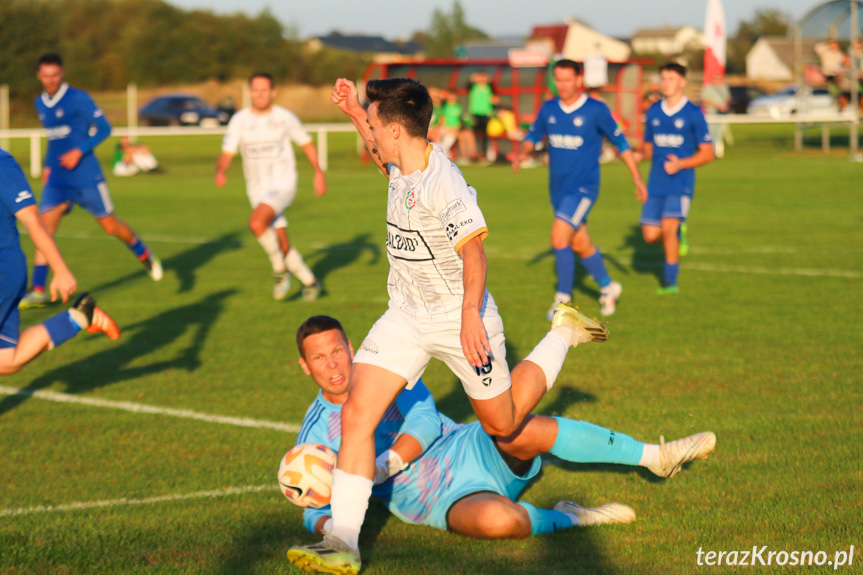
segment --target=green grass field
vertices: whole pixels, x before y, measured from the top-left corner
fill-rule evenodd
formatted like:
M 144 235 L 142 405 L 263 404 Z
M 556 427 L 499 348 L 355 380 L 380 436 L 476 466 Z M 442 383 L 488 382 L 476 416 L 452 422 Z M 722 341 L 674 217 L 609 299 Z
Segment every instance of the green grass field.
M 863 231 L 863 169 L 840 150 L 824 156 L 813 138 L 808 152 L 793 153 L 791 128 L 734 128 L 738 141 L 723 160 L 701 169 L 689 227 L 692 250 L 681 266 L 680 296 L 656 297 L 662 258 L 660 249 L 643 244 L 638 226 L 639 211 L 625 168 L 618 163 L 603 167 L 603 191 L 589 225 L 613 275 L 625 287 L 606 345 L 583 345 L 570 354 L 558 382 L 537 411 L 584 419 L 651 442 L 709 429 L 719 437 L 715 455 L 663 483 L 639 468 L 551 463 L 522 497 L 541 507 L 566 499 L 590 505 L 619 500 L 637 509 L 638 521 L 628 525 L 570 530 L 514 542 L 475 541 L 427 528 L 402 525 L 379 505 L 371 505 L 361 540 L 366 573 L 598 573 L 625 574 L 698 572 L 696 551 L 741 551 L 768 545 L 768 551 L 824 551 L 829 559 L 855 545 L 854 565 L 838 571 L 858 572 L 863 561 L 863 428 L 861 422 Z M 278 492 L 275 479 L 279 458 L 296 440 L 289 426 L 299 424 L 317 389 L 297 366 L 294 330 L 308 315 L 324 313 L 340 318 L 356 346 L 386 306 L 384 234 L 385 181 L 371 166 L 361 167 L 353 155 L 351 138 L 332 137 L 328 195 L 314 199 L 309 171 L 302 158 L 299 196 L 289 212 L 291 237 L 324 283 L 328 294 L 312 304 L 300 301 L 296 283 L 287 302 L 272 302 L 268 261 L 244 224 L 249 211 L 238 163 L 225 189 L 212 186 L 218 137 L 150 138 L 166 173 L 109 180 L 118 216 L 129 222 L 161 257 L 167 270 L 163 281 L 154 284 L 122 245 L 105 235 L 80 208 L 64 220 L 57 240 L 82 289 L 92 291 L 125 331 L 118 342 L 87 334 L 39 358 L 19 374 L 0 380 L 0 442 L 4 488 L 0 494 L 0 573 L 291 573 L 284 554 L 291 544 L 316 541 L 301 525 L 301 513 Z M 488 220 L 488 283 L 505 320 L 511 366 L 525 356 L 548 328 L 544 316 L 554 291 L 545 169 L 525 170 L 516 178 L 506 166 L 464 168 Z M 461 422 L 474 417 L 459 384 L 442 364 L 433 363 L 424 376 L 442 411 Z M 575 299 L 587 313 L 598 313 L 596 285 L 579 270 Z M 40 322 L 61 308 L 56 306 L 22 313 L 22 328 Z M 17 142 L 12 151 L 26 167 L 26 142 Z M 771 572 L 797 572 L 804 569 L 773 566 Z M 242 426 L 230 418 L 248 418 L 257 426 Z M 101 158 L 107 163 L 112 145 L 104 144 Z

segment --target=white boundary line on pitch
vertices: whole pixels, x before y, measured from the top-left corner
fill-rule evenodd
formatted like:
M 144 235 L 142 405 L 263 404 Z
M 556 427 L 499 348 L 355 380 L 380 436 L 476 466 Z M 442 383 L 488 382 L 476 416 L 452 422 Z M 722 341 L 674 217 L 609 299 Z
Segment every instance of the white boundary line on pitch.
M 68 394 L 45 391 L 34 391 L 0 386 L 0 394 L 15 396 L 23 396 L 63 403 L 68 403 L 121 410 L 136 413 L 162 415 L 208 422 L 246 427 L 270 429 L 291 433 L 298 433 L 300 429 L 298 425 L 246 418 L 213 415 L 182 409 L 168 408 L 123 401 L 117 401 L 75 396 Z
M 109 500 L 86 502 L 78 502 L 53 506 L 39 506 L 27 508 L 9 509 L 0 509 L 0 517 L 8 517 L 41 513 L 73 511 L 78 510 L 121 506 L 142 505 L 206 498 L 211 498 L 267 491 L 276 491 L 277 487 L 273 485 L 260 485 L 254 486 L 233 487 L 220 490 L 203 491 L 183 494 L 176 494 L 138 499 L 129 499 L 125 498 Z

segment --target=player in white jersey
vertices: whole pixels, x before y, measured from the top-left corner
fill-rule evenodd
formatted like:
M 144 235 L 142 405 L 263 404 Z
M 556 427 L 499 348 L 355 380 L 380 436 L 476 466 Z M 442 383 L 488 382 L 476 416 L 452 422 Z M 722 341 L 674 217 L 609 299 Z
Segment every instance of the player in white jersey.
M 285 298 L 289 290 L 291 273 L 303 283 L 302 298 L 307 301 L 316 300 L 322 287 L 295 247 L 291 246 L 286 230 L 287 221 L 282 212 L 293 202 L 297 187 L 297 174 L 292 142 L 300 146 L 315 172 L 314 189 L 316 197 L 326 193 L 326 178 L 318 163 L 317 150 L 311 138 L 295 114 L 273 103 L 276 93 L 272 76 L 265 73 L 255 73 L 249 80 L 252 106 L 236 113 L 229 122 L 217 163 L 215 183 L 219 188 L 227 183 L 226 172 L 236 154 L 241 151 L 248 196 L 253 209 L 249 219 L 249 227 L 271 260 L 275 281 L 273 297 L 278 300 Z
M 371 81 L 367 85 L 368 112 L 360 104 L 356 85 L 345 79 L 338 79 L 331 98 L 351 119 L 382 172 L 389 178 L 387 209 L 387 252 L 391 267 L 388 281 L 389 309 L 374 325 L 356 355 L 352 371 L 352 391 L 341 413 L 342 443 L 332 489 L 333 528 L 321 545 L 291 548 L 293 554 L 313 558 L 307 568 L 322 570 L 332 569 L 330 558 L 348 559 L 348 572 L 357 572 L 360 564 L 358 538 L 371 492 L 375 457 L 374 430 L 397 395 L 417 382 L 432 357 L 442 360 L 459 377 L 483 429 L 493 437 L 511 437 L 553 383 L 569 347 L 580 342 L 605 341 L 609 334 L 605 327 L 565 304 L 557 307 L 551 330 L 511 375 L 507 364 L 502 321 L 486 285 L 486 263 L 482 240 L 488 232 L 473 189 L 439 146 L 428 143 L 427 136 L 433 105 L 427 89 L 417 81 L 402 78 Z

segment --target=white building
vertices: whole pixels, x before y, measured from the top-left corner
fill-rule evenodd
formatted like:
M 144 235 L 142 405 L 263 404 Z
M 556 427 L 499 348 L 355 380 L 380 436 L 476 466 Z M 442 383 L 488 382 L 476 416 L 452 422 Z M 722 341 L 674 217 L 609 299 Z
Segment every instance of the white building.
M 761 37 L 755 43 L 747 54 L 746 59 L 746 75 L 748 79 L 757 80 L 790 81 L 794 80 L 794 40 L 784 37 Z M 802 44 L 803 64 L 813 61 L 815 40 L 803 40 Z
M 603 34 L 574 19 L 566 19 L 565 24 L 534 27 L 530 37 L 527 42 L 527 47 L 533 49 L 541 49 L 542 45 L 547 44 L 547 50 L 552 54 L 562 54 L 563 57 L 577 61 L 583 61 L 591 56 L 602 56 L 610 62 L 619 62 L 626 61 L 631 56 L 631 49 L 627 43 Z
M 679 27 L 666 27 L 655 29 L 642 29 L 637 31 L 630 40 L 633 52 L 637 54 L 659 54 L 670 57 L 681 54 L 688 48 L 703 48 L 705 44 L 703 32 L 691 26 L 681 26 Z

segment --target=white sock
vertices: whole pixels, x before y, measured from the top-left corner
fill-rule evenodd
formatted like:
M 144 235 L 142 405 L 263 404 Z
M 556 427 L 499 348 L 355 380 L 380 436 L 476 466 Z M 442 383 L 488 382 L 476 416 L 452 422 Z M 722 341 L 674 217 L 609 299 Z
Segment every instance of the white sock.
M 551 331 L 542 339 L 525 359 L 526 361 L 530 361 L 540 367 L 545 375 L 547 390 L 551 389 L 563 365 L 566 355 L 571 345 L 565 336 L 559 332 L 565 331 L 573 332 L 572 328 L 556 328 Z M 571 342 L 575 333 L 571 333 L 569 340 Z
M 82 329 L 87 329 L 89 326 L 89 322 L 85 313 L 80 310 L 71 307 L 68 311 L 69 315 L 74 322 Z
M 284 273 L 286 269 L 285 263 L 278 238 L 275 231 L 271 228 L 267 228 L 257 239 L 260 244 L 271 260 L 272 268 L 274 273 Z
M 643 452 L 638 466 L 653 467 L 658 467 L 661 465 L 660 454 L 660 446 L 657 444 L 647 444 L 645 443 L 643 447 Z
M 351 474 L 336 468 L 333 472 L 333 483 L 331 495 L 332 526 L 330 535 L 343 541 L 358 553 L 358 539 L 368 505 L 373 483 L 371 479 L 358 475 Z
M 560 292 L 556 292 L 555 297 L 555 303 L 571 303 L 571 295 L 566 293 Z
M 290 272 L 300 280 L 303 285 L 308 286 L 315 283 L 316 279 L 313 273 L 304 262 L 302 256 L 295 248 L 291 247 L 288 253 L 284 257 L 284 262 Z

